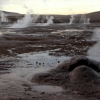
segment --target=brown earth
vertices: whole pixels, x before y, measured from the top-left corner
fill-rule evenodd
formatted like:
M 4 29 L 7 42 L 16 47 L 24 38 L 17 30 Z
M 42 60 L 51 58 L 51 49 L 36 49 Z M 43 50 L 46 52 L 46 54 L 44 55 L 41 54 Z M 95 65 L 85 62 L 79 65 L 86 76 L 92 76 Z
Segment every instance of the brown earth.
M 97 42 L 95 41 L 90 40 L 93 33 L 92 31 L 84 30 L 84 27 L 74 26 L 75 25 L 70 26 L 66 26 L 52 25 L 50 26 L 41 26 L 43 27 L 38 26 L 30 27 L 23 29 L 17 29 L 1 28 L 1 32 L 6 33 L 0 36 L 0 57 L 2 58 L 3 56 L 14 57 L 18 54 L 33 52 L 39 53 L 37 52 L 41 51 L 49 51 L 49 55 L 58 56 L 64 55 L 68 56 L 81 55 L 87 55 L 87 50 Z M 59 77 L 62 75 L 60 73 L 55 75 L 54 79 L 55 81 L 49 82 L 56 85 L 59 83 L 60 87 L 62 83 L 65 83 L 66 80 L 68 83 L 63 85 L 65 88 L 68 84 L 69 88 L 65 91 L 60 93 L 54 93 L 48 94 L 50 93 L 32 91 L 29 86 L 24 85 L 24 91 L 21 91 L 17 93 L 14 90 L 12 93 L 12 87 L 9 94 L 5 92 L 3 94 L 1 90 L 0 93 L 0 100 L 79 100 L 94 100 L 100 98 L 99 93 L 88 95 L 80 95 L 76 90 L 71 90 L 70 87 L 68 74 L 66 74 L 63 69 L 62 71 L 63 73 L 63 77 Z M 7 73 L 3 70 L 8 70 L 8 69 L 13 67 L 13 63 L 8 63 L 13 61 L 9 60 L 7 61 L 0 61 L 0 71 L 4 71 L 5 72 L 0 72 L 0 75 Z M 63 31 L 69 29 L 82 30 L 84 31 L 69 32 Z M 85 27 L 93 30 L 96 26 L 97 25 L 91 26 L 89 26 L 89 25 Z M 47 73 L 49 74 L 44 74 L 45 77 L 47 75 L 52 76 L 51 73 Z M 55 71 L 58 73 L 61 69 L 60 70 L 54 70 L 53 72 L 55 73 Z M 47 82 L 48 85 L 48 80 L 43 79 L 45 80 L 42 81 Z M 68 78 L 67 79 L 67 80 L 64 79 Z M 94 97 L 97 96 L 97 98 Z M 3 90 L 6 91 L 8 90 Z M 62 81 L 63 78 L 63 82 Z
M 63 26 L 62 27 L 58 26 L 51 26 L 47 27 L 49 26 L 45 27 L 31 27 L 23 29 L 14 30 L 14 28 L 12 32 L 16 32 L 13 34 L 9 34 L 5 34 L 0 37 L 0 55 L 14 55 L 22 53 L 35 52 L 50 50 L 54 50 L 54 52 L 50 52 L 49 54 L 58 56 L 63 54 L 68 56 L 79 55 L 86 55 L 88 48 L 97 42 L 95 41 L 86 40 L 88 39 L 86 38 L 91 38 L 92 34 L 92 31 L 86 31 L 76 32 L 74 35 L 74 32 L 70 34 L 62 31 L 66 29 L 71 29 L 71 27 L 67 27 L 67 28 Z M 6 33 L 10 33 L 10 30 L 11 29 L 5 29 L 5 31 Z M 80 28 L 74 26 L 73 29 L 75 29 Z M 57 31 L 59 33 L 51 33 Z M 53 49 L 58 49 L 58 48 L 60 49 L 56 51 Z M 8 50 L 10 50 L 14 53 L 9 53 L 11 52 Z M 61 31 L 63 32 L 60 32 Z
M 67 92 L 69 89 L 71 94 L 72 90 L 74 92 L 77 94 L 79 94 L 90 97 L 90 96 L 95 98 L 95 100 L 98 99 L 100 99 L 100 72 L 99 74 L 100 70 L 100 62 L 94 61 L 83 56 L 75 56 L 73 57 L 69 60 L 65 61 L 57 66 L 56 68 L 46 73 L 43 73 L 37 74 L 33 77 L 31 81 L 34 82 L 41 84 L 49 84 L 56 85 L 64 87 L 64 88 Z

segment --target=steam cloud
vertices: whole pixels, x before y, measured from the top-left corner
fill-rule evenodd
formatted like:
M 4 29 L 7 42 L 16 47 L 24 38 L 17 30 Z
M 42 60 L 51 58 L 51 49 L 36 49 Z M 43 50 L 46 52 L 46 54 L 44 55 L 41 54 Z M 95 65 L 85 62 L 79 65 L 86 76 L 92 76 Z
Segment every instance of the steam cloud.
M 94 30 L 94 32 L 92 40 L 98 41 L 97 42 L 94 46 L 89 49 L 88 54 L 88 55 L 93 56 L 99 56 L 100 58 L 100 28 L 98 28 Z
M 40 15 L 31 15 L 30 11 L 28 11 L 26 15 L 25 13 L 25 17 L 20 20 L 18 20 L 16 24 L 15 22 L 10 28 L 24 28 L 29 26 L 29 24 L 33 22 L 34 24 L 36 22 L 39 16 Z
M 73 23 L 75 19 L 74 15 L 71 15 L 70 22 L 69 23 L 70 25 L 73 24 Z

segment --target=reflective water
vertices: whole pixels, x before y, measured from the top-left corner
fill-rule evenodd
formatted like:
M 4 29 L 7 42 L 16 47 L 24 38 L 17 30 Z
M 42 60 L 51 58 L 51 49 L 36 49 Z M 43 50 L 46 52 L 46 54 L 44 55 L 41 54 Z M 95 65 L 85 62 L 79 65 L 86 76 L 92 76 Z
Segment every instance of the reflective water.
M 34 85 L 32 89 L 34 91 L 42 92 L 51 93 L 56 93 L 64 91 L 61 87 L 48 85 Z
M 50 56 L 49 57 L 48 52 L 41 52 L 37 53 L 29 53 L 21 54 L 16 57 L 8 57 L 0 59 L 0 61 L 5 61 L 5 62 L 9 60 L 10 61 L 12 61 L 10 62 L 14 64 L 11 66 L 15 68 L 10 68 L 9 71 L 11 73 L 5 73 L 7 74 L 0 75 L 0 87 L 3 87 L 1 88 L 0 89 L 1 92 L 2 90 L 2 93 L 14 91 L 16 90 L 17 92 L 24 91 L 24 86 L 21 84 L 26 84 L 30 86 L 31 87 L 33 91 L 43 92 L 52 93 L 57 92 L 61 92 L 64 90 L 60 87 L 55 86 L 35 85 L 30 81 L 34 75 L 34 74 L 43 72 L 48 71 L 53 68 L 59 64 L 59 62 L 63 62 L 65 60 L 70 58 L 68 57 L 63 57 L 65 56 L 60 57 L 56 57 Z

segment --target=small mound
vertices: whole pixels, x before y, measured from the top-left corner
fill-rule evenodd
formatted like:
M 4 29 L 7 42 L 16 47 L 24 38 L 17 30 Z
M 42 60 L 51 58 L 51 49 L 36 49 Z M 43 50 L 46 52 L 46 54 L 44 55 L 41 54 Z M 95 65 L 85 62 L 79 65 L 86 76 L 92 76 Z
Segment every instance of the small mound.
M 73 91 L 77 91 L 82 94 L 100 93 L 100 72 L 99 74 L 100 70 L 100 62 L 95 61 L 88 58 L 84 56 L 75 56 L 71 58 L 72 59 L 67 60 L 60 64 L 54 69 L 46 73 L 43 73 L 37 74 L 33 77 L 31 81 L 34 82 L 42 84 L 49 84 L 56 85 L 60 86 L 59 85 L 65 88 L 65 89 L 69 88 Z
M 100 74 L 91 68 L 83 65 L 81 66 L 79 66 L 73 70 L 70 74 L 70 80 L 72 84 L 72 89 L 75 90 L 79 91 L 81 93 L 85 94 L 89 94 L 94 93 L 99 91 L 100 93 L 100 83 L 99 85 L 100 81 Z
M 61 70 L 68 71 L 70 71 L 68 72 L 72 71 L 77 67 L 83 65 L 85 65 L 93 69 L 98 72 L 100 72 L 100 62 L 92 60 L 84 56 L 76 55 L 78 56 L 75 56 L 70 59 L 65 61 L 57 66 L 57 69 L 60 69 L 61 72 Z

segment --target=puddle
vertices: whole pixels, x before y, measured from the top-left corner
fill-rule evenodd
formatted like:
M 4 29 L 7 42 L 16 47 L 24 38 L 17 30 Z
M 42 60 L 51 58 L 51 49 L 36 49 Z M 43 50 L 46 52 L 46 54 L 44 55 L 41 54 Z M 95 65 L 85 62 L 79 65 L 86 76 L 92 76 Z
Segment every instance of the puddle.
M 34 87 L 33 85 L 32 91 L 44 92 L 49 93 L 56 93 L 64 91 L 61 87 L 48 85 L 35 85 Z
M 24 84 L 25 84 L 31 87 L 32 87 L 33 92 L 34 91 L 43 92 L 52 93 L 61 92 L 64 90 L 60 87 L 55 86 L 41 85 L 35 85 L 30 81 L 35 74 L 49 71 L 50 70 L 56 66 L 58 65 L 58 61 L 62 62 L 67 59 L 69 59 L 69 57 L 63 57 L 65 56 L 60 57 L 56 57 L 48 55 L 48 52 L 41 52 L 37 53 L 29 53 L 21 54 L 16 57 L 3 57 L 0 61 L 12 61 L 10 62 L 14 64 L 11 66 L 15 66 L 14 67 L 9 69 L 9 72 L 11 73 L 7 73 L 0 75 L 0 87 L 3 87 L 1 88 L 0 88 L 0 92 L 4 93 L 8 93 L 10 92 L 11 94 L 11 90 L 15 95 L 17 91 L 17 93 L 20 93 L 22 91 L 24 91 L 25 86 L 21 85 Z M 39 63 L 36 63 L 37 62 Z
M 48 51 L 46 52 L 30 53 L 26 53 L 17 55 L 17 57 L 4 57 L 1 59 L 0 60 L 0 61 L 4 61 L 6 64 L 6 61 L 12 61 L 8 63 L 10 64 L 11 62 L 12 68 L 9 69 L 10 75 L 17 77 L 18 79 L 22 78 L 29 81 L 34 75 L 34 74 L 44 72 L 56 67 L 58 64 L 70 58 L 70 57 L 63 56 L 59 57 L 52 56 L 48 55 Z M 8 74 L 4 74 L 7 75 L 8 78 Z M 13 78 L 12 76 L 12 80 L 14 80 Z
M 79 29 L 67 29 L 65 30 L 58 30 L 53 32 L 51 32 L 56 34 L 59 33 L 67 33 L 72 32 L 70 33 L 75 32 L 83 32 L 85 30 Z
M 49 26 L 53 24 L 45 23 L 32 23 L 28 26 L 42 26 L 40 27 L 45 26 Z
M 100 56 L 95 56 L 97 55 L 94 56 L 91 55 L 87 56 L 87 57 L 93 60 L 98 61 L 100 62 Z
M 36 33 L 30 33 L 28 34 L 24 33 L 24 35 L 31 36 L 45 36 L 49 34 L 46 32 L 38 32 Z M 22 33 L 22 35 L 23 35 L 23 34 Z
M 22 66 L 30 66 L 31 68 L 31 64 L 33 67 L 33 65 L 39 67 L 53 67 L 58 65 L 59 63 L 64 61 L 65 60 L 69 59 L 70 57 L 63 56 L 59 57 L 51 56 L 47 54 L 50 52 L 46 51 L 48 52 L 44 52 L 32 53 L 27 53 L 18 55 L 17 57 L 19 57 L 20 62 L 15 63 L 19 65 L 20 64 Z
M 0 35 L 2 35 L 2 32 L 0 32 Z

